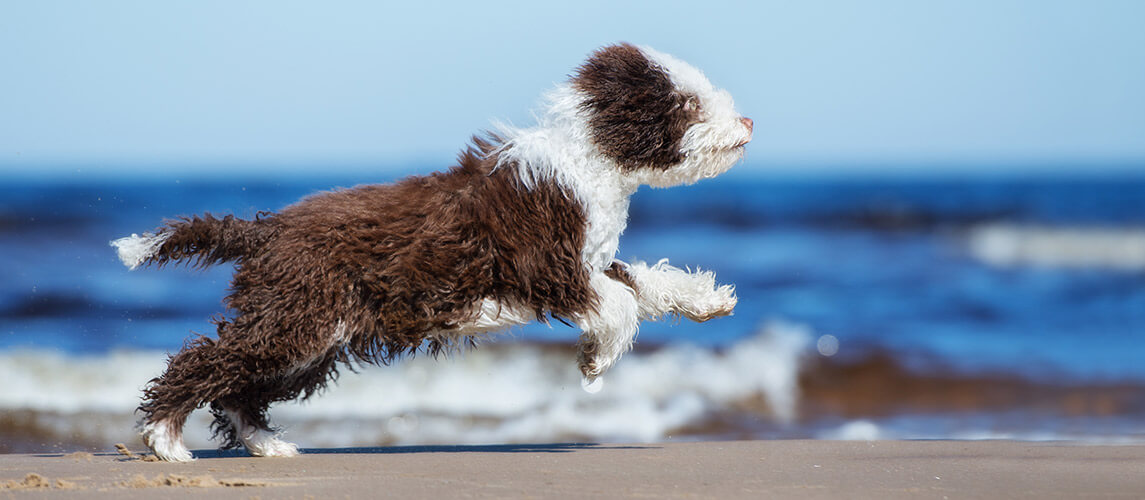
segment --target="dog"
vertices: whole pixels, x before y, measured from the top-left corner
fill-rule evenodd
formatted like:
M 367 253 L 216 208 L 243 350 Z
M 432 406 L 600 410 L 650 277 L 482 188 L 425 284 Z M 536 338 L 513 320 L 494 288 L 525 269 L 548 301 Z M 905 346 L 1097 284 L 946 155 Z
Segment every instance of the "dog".
M 753 121 L 737 114 L 730 94 L 713 86 L 700 71 L 672 56 L 622 42 L 596 50 L 569 78 L 546 95 L 545 109 L 534 128 L 503 127 L 473 140 L 450 170 L 382 185 L 366 185 L 311 195 L 277 213 L 263 212 L 249 220 L 205 214 L 168 221 L 152 232 L 113 240 L 120 260 L 130 268 L 179 262 L 202 267 L 233 261 L 236 270 L 225 303 L 228 315 L 214 319 L 217 337 L 195 336 L 168 360 L 166 371 L 145 386 L 140 412 L 142 441 L 162 460 L 180 462 L 194 459 L 182 440 L 183 423 L 192 411 L 210 405 L 214 430 L 225 448 L 242 446 L 253 456 L 295 456 L 298 447 L 281 439 L 268 422 L 267 411 L 272 403 L 310 397 L 336 376 L 339 365 L 387 363 L 420 350 L 433 354 L 474 343 L 472 339 L 509 327 L 552 318 L 579 326 L 577 364 L 587 391 L 599 390 L 602 376 L 632 345 L 641 321 L 676 315 L 700 322 L 731 314 L 738 300 L 731 285 L 717 285 L 713 273 L 614 260 L 628 217 L 629 198 L 639 186 L 670 187 L 717 176 L 739 162 L 752 135 Z

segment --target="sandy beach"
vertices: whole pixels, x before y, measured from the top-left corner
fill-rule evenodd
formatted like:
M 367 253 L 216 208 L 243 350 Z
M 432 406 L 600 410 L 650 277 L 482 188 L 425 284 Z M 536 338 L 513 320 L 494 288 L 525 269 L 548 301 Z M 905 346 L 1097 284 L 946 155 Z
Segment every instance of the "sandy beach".
M 0 497 L 137 498 L 172 497 L 221 498 L 360 498 L 389 496 L 408 498 L 508 497 L 669 498 L 757 498 L 772 497 L 833 498 L 1145 498 L 1145 446 L 1107 446 L 999 441 L 888 441 L 856 442 L 791 440 L 638 444 L 561 444 L 312 449 L 295 459 L 259 459 L 232 452 L 196 451 L 196 462 L 185 464 L 157 463 L 129 450 L 95 453 L 0 455 Z

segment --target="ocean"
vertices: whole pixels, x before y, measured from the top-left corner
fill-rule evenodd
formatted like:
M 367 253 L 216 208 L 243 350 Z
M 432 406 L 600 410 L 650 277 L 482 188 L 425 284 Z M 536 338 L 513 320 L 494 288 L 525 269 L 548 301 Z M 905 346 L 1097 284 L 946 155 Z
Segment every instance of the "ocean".
M 733 173 L 720 178 L 668 190 L 643 189 L 635 195 L 620 257 L 716 271 L 718 281 L 735 284 L 740 302 L 733 316 L 699 324 L 677 319 L 643 324 L 636 347 L 606 377 L 602 393 L 582 392 L 574 361 L 574 328 L 531 324 L 485 340 L 479 347 L 436 359 L 420 355 L 389 366 L 344 370 L 336 385 L 308 401 L 276 405 L 271 414 L 288 439 L 307 447 L 591 441 L 650 442 L 673 440 L 793 438 L 854 439 L 1074 439 L 1092 442 L 1145 442 L 1145 175 L 1026 178 L 1003 176 L 900 178 L 752 177 Z M 115 442 L 137 443 L 133 426 L 141 388 L 193 332 L 208 334 L 229 282 L 229 265 L 200 272 L 177 267 L 129 271 L 118 262 L 109 240 L 154 229 L 164 218 L 207 212 L 251 217 L 261 210 L 277 210 L 314 191 L 393 179 L 343 175 L 238 179 L 111 178 L 59 180 L 0 177 L 0 453 L 109 448 Z M 186 435 L 191 448 L 211 448 L 205 412 L 193 414 Z

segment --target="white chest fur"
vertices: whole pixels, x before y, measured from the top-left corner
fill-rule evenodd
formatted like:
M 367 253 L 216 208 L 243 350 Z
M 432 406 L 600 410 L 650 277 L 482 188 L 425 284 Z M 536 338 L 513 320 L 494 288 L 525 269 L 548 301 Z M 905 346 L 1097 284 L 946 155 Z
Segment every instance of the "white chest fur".
M 620 236 L 626 227 L 630 197 L 638 186 L 638 181 L 623 172 L 615 162 L 605 157 L 593 146 L 581 105 L 583 97 L 566 85 L 562 85 L 546 96 L 548 103 L 547 112 L 541 116 L 539 126 L 525 130 L 502 125 L 500 133 L 507 141 L 501 155 L 501 162 L 511 161 L 516 164 L 520 178 L 529 187 L 540 181 L 555 181 L 579 201 L 585 210 L 586 222 L 586 239 L 582 257 L 592 271 L 599 272 L 610 266 L 618 250 Z
M 620 236 L 626 228 L 631 191 L 627 189 L 619 182 L 609 182 L 609 183 L 592 187 L 578 186 L 580 190 L 591 189 L 591 195 L 581 201 L 585 204 L 587 224 L 585 245 L 583 251 L 583 258 L 593 271 L 600 272 L 610 266 L 618 250 Z

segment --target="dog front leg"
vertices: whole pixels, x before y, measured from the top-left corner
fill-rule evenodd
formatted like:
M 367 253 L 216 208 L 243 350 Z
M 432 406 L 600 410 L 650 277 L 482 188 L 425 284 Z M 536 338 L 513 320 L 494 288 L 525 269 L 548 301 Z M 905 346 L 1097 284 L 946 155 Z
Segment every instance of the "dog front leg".
M 705 271 L 692 272 L 669 265 L 667 259 L 663 259 L 651 267 L 640 261 L 628 264 L 615 261 L 609 273 L 618 277 L 618 281 L 624 281 L 625 275 L 637 294 L 641 317 L 654 320 L 668 314 L 677 314 L 698 322 L 732 314 L 737 301 L 733 285 L 716 285 L 714 273 Z
M 599 297 L 599 302 L 596 308 L 575 319 L 583 331 L 578 342 L 578 365 L 583 376 L 586 389 L 600 387 L 592 384 L 617 361 L 624 353 L 630 349 L 637 334 L 640 318 L 640 311 L 635 294 L 631 288 L 601 273 L 594 273 L 590 279 L 590 284 Z

